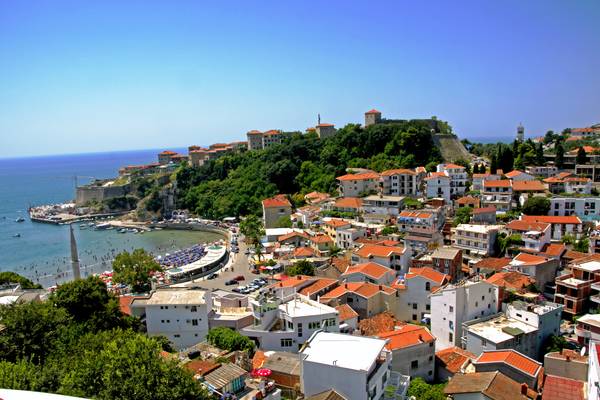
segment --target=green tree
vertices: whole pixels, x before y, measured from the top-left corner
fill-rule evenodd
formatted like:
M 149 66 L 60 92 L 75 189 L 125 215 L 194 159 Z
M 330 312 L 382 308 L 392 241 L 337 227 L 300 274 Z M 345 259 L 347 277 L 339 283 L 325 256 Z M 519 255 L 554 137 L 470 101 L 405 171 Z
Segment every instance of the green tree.
M 574 235 L 570 234 L 566 234 L 562 236 L 561 241 L 563 244 L 568 245 L 575 245 L 576 241 L 576 237 Z
M 314 276 L 314 265 L 310 262 L 306 260 L 300 260 L 293 265 L 287 268 L 286 274 L 290 276 L 303 275 Z
M 550 335 L 552 336 L 547 337 L 545 341 L 543 346 L 544 350 L 544 354 L 551 352 L 557 352 L 563 349 L 568 347 L 568 343 L 566 339 L 562 336 Z
M 209 343 L 221 349 L 232 351 L 238 350 L 243 351 L 253 352 L 255 346 L 252 340 L 236 331 L 225 327 L 217 327 L 209 330 L 206 339 Z
M 279 228 L 291 228 L 293 224 L 289 216 L 281 216 L 276 222 L 276 227 Z
M 502 256 L 506 254 L 507 250 L 514 246 L 520 246 L 524 245 L 521 235 L 517 234 L 507 235 L 502 233 L 497 235 L 496 240 L 495 249 L 498 256 Z
M 547 215 L 550 209 L 551 204 L 549 199 L 545 197 L 536 196 L 532 196 L 527 199 L 523 207 L 523 213 L 526 215 L 534 215 L 538 216 Z
M 495 174 L 498 168 L 498 162 L 497 157 L 496 155 L 492 155 L 490 165 L 490 172 L 491 174 Z
M 545 165 L 545 161 L 543 148 L 543 144 L 540 142 L 539 141 L 536 147 L 536 153 L 535 151 L 536 157 L 536 163 L 537 165 L 541 166 Z
M 253 244 L 255 252 L 259 260 L 261 256 L 262 252 L 262 244 L 260 240 L 265 234 L 265 231 L 263 227 L 262 222 L 256 215 L 248 215 L 241 221 L 240 226 L 240 231 L 245 237 L 246 243 L 250 243 Z
M 587 253 L 589 250 L 589 240 L 586 236 L 576 242 L 573 248 L 574 248 L 575 251 L 578 251 L 583 253 Z
M 19 284 L 22 289 L 42 289 L 42 286 L 38 284 L 35 284 L 30 280 L 14 272 L 10 271 L 6 271 L 4 272 L 0 272 L 0 285 L 11 284 Z
M 555 153 L 556 151 L 555 158 L 555 166 L 561 170 L 564 166 L 564 148 L 562 144 L 563 143 L 557 143 L 555 147 Z
M 413 397 L 419 400 L 446 400 L 446 395 L 444 394 L 444 390 L 445 384 L 429 384 L 425 382 L 422 378 L 418 377 L 411 380 L 407 393 L 407 397 Z
M 587 162 L 587 156 L 585 151 L 583 147 L 582 146 L 578 148 L 576 158 L 576 164 L 586 164 Z
M 130 253 L 125 251 L 117 255 L 113 263 L 113 280 L 119 283 L 123 283 L 131 287 L 131 290 L 136 293 L 146 292 L 150 290 L 151 273 L 162 270 L 161 266 L 156 262 L 152 256 L 143 249 L 137 249 Z
M 460 224 L 467 224 L 470 220 L 472 214 L 473 208 L 471 207 L 461 207 L 456 210 L 456 211 L 453 222 L 453 225 L 456 226 Z

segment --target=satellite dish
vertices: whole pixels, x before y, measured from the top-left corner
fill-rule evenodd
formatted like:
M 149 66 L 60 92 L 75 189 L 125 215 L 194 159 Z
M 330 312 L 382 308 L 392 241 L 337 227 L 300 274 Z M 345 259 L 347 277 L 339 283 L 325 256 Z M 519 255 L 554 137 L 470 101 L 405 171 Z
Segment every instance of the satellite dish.
M 585 346 L 583 347 L 582 348 L 580 352 L 580 355 L 583 356 L 584 356 L 586 352 L 586 348 Z

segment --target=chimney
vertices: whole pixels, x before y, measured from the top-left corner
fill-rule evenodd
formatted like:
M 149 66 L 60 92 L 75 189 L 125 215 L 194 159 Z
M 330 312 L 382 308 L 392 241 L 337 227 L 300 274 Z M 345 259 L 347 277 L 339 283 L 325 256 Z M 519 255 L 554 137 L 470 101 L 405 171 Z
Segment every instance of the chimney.
M 522 384 L 521 385 L 521 394 L 525 396 L 527 395 L 528 391 L 528 385 L 524 383 Z
M 423 342 L 423 339 L 421 334 L 419 334 L 418 337 L 419 342 Z
M 380 291 L 383 290 L 383 286 L 381 285 L 379 285 L 379 289 Z
M 571 358 L 570 355 L 567 354 L 566 357 L 566 362 L 570 362 Z
M 299 275 L 297 275 L 297 280 L 301 280 L 301 276 Z
M 346 289 L 348 289 L 348 286 L 346 282 L 344 285 L 345 290 Z

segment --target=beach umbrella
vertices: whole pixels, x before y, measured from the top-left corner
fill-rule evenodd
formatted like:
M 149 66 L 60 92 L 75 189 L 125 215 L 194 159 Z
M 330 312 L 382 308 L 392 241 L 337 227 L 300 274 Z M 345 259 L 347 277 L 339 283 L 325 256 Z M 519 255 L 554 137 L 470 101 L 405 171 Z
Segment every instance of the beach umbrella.
M 272 373 L 273 372 L 269 369 L 265 368 L 261 368 L 253 370 L 252 374 L 259 377 L 267 377 L 271 375 Z

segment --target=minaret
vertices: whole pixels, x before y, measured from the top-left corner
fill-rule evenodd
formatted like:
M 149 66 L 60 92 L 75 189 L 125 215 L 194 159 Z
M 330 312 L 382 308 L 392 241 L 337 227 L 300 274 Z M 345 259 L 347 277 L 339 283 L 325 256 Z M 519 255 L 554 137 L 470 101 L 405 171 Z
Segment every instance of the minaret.
M 73 226 L 74 225 L 70 224 L 70 241 L 71 257 L 71 261 L 73 276 L 74 280 L 80 279 L 80 265 L 79 261 L 76 241 L 74 235 Z
M 522 142 L 524 142 L 524 128 L 521 122 L 517 128 L 517 141 Z

